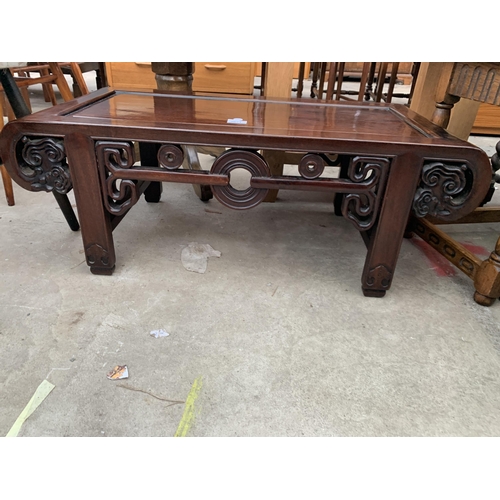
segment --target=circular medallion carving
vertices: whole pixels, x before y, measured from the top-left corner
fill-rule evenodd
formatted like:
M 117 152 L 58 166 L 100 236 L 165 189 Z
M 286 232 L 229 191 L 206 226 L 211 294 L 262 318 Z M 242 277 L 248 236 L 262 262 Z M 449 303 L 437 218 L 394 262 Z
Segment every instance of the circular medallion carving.
M 262 156 L 255 152 L 243 150 L 229 150 L 218 157 L 213 164 L 210 173 L 230 176 L 230 172 L 236 169 L 243 169 L 249 172 L 251 176 L 266 177 L 272 176 L 270 170 L 266 162 Z M 226 186 L 212 186 L 213 193 L 220 203 L 232 209 L 248 209 L 256 206 L 263 201 L 269 190 L 250 187 L 244 190 L 238 190 L 229 184 Z
M 298 169 L 301 176 L 306 179 L 314 179 L 319 177 L 323 172 L 325 167 L 325 163 L 323 159 L 320 155 L 310 153 L 303 156 L 299 163 Z
M 168 145 L 162 145 L 157 154 L 159 165 L 168 170 L 175 170 L 181 166 L 183 162 L 184 158 L 184 153 L 182 149 L 178 146 L 166 144 Z

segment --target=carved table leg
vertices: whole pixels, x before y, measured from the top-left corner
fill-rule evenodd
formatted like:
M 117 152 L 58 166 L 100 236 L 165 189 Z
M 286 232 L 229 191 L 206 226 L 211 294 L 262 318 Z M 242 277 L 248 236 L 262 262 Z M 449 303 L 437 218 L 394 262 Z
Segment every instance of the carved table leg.
M 500 237 L 496 243 L 495 250 L 492 252 L 487 260 L 483 261 L 479 268 L 475 277 L 474 284 L 476 291 L 474 295 L 474 299 L 479 305 L 489 306 L 493 304 L 496 299 L 500 297 Z
M 362 277 L 362 288 L 365 296 L 378 297 L 383 297 L 388 289 L 390 288 L 412 203 L 414 194 L 420 174 L 420 168 L 411 168 L 412 164 L 420 162 L 419 158 L 412 154 L 406 154 L 393 160 L 391 166 L 385 193 L 391 193 L 390 197 L 384 195 L 383 201 L 376 226 L 372 230 L 368 247 L 368 251 Z
M 81 230 L 86 259 L 92 274 L 111 275 L 115 267 L 115 253 L 112 234 L 111 216 L 104 206 L 94 146 L 94 142 L 87 136 L 73 132 L 65 137 L 65 145 L 70 167 L 74 190 L 80 217 Z

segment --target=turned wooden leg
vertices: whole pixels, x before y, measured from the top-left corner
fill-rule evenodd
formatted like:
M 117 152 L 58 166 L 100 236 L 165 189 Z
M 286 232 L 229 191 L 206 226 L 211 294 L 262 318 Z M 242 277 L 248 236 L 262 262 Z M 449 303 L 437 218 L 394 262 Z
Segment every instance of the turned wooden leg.
M 313 64 L 312 85 L 311 83 L 310 96 L 311 98 L 315 98 L 316 96 L 317 83 L 319 74 L 320 64 L 322 63 L 315 62 Z
M 485 306 L 489 306 L 493 304 L 496 299 L 500 297 L 500 237 L 496 243 L 495 249 L 485 261 L 483 261 L 478 270 L 475 277 L 474 284 L 476 291 L 474 295 L 474 300 L 479 304 Z
M 78 133 L 70 133 L 65 138 L 65 145 L 80 219 L 82 237 L 87 264 L 93 274 L 111 275 L 115 267 L 115 252 L 112 234 L 111 216 L 104 206 L 103 197 L 100 184 L 94 142 L 88 137 Z
M 371 232 L 368 244 L 368 251 L 362 276 L 362 288 L 365 296 L 376 297 L 383 297 L 391 285 L 411 207 L 415 190 L 420 176 L 420 168 L 410 168 L 421 163 L 420 159 L 412 154 L 405 154 L 393 160 L 390 168 L 390 172 L 385 192 L 392 196 L 384 196 L 377 223 Z

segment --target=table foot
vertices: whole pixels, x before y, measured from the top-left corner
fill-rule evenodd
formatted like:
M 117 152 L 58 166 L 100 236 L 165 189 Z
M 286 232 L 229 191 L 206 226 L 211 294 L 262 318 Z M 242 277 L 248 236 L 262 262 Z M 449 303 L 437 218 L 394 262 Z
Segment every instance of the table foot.
M 97 267 L 90 267 L 90 270 L 92 274 L 99 275 L 105 275 L 109 276 L 112 275 L 115 269 L 115 268 L 114 264 L 113 267 L 109 268 Z
M 151 182 L 144 192 L 144 196 L 146 201 L 149 203 L 156 203 L 160 202 L 162 193 L 162 183 L 160 182 Z
M 369 297 L 376 297 L 381 298 L 385 296 L 386 292 L 385 290 L 379 290 L 367 289 L 363 288 L 363 292 L 364 296 Z
M 474 294 L 474 301 L 480 305 L 488 307 L 492 305 L 496 301 L 496 297 L 490 297 L 482 294 L 476 291 Z

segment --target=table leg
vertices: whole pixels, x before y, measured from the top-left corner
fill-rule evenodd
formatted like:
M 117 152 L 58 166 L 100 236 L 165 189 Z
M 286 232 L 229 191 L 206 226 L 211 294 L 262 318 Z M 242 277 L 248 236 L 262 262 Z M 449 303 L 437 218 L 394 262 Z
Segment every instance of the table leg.
M 115 267 L 115 252 L 112 234 L 111 215 L 104 207 L 94 146 L 94 142 L 84 134 L 72 133 L 65 137 L 65 146 L 77 204 L 86 259 L 92 274 L 111 275 Z
M 383 297 L 388 289 L 390 288 L 412 203 L 417 184 L 420 178 L 420 170 L 421 159 L 413 154 L 409 153 L 394 159 L 391 164 L 383 201 L 377 224 L 373 229 L 368 246 L 368 251 L 362 276 L 362 288 L 365 296 L 378 297 Z
M 141 165 L 146 166 L 158 166 L 158 161 L 157 156 L 160 145 L 153 143 L 140 143 L 139 145 Z M 145 199 L 149 203 L 157 203 L 160 201 L 162 192 L 162 182 L 151 182 L 144 192 Z

